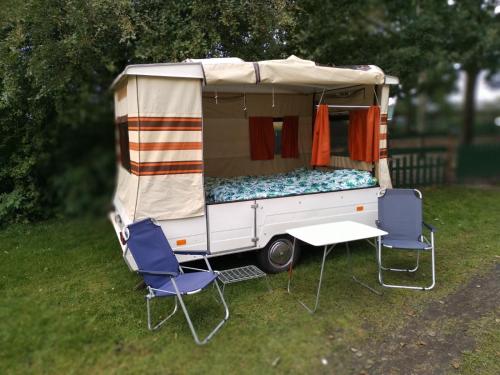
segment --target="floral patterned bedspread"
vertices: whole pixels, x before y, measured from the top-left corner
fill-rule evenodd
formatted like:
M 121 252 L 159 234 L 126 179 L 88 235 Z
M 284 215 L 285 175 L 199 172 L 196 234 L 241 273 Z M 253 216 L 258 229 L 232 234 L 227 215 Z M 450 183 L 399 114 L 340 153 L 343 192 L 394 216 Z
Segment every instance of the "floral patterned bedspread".
M 241 176 L 229 178 L 225 178 L 205 177 L 205 187 L 207 203 L 215 203 L 264 198 L 281 197 L 291 195 L 295 195 L 343 190 L 366 187 L 371 187 L 377 185 L 377 179 L 372 176 L 370 172 L 365 171 L 348 169 L 336 170 L 313 170 L 302 168 L 289 172 L 266 176 Z

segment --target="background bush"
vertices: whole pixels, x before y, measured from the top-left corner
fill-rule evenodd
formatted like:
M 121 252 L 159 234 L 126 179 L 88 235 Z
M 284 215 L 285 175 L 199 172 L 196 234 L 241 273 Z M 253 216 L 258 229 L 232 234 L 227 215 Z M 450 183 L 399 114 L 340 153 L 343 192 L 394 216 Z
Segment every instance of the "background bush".
M 115 181 L 113 111 L 112 95 L 107 88 L 127 64 L 179 61 L 189 57 L 203 57 L 232 55 L 253 59 L 285 56 L 286 45 L 282 41 L 292 24 L 289 14 L 291 3 L 284 1 L 148 1 L 100 0 L 82 1 L 60 0 L 33 0 L 2 7 L 0 15 L 0 222 L 34 220 L 53 216 L 102 212 L 108 207 Z

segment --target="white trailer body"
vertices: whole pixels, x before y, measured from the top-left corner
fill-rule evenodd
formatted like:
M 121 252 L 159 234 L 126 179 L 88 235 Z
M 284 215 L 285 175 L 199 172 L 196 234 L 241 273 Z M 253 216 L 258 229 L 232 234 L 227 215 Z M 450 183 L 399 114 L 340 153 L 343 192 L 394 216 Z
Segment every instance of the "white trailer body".
M 193 250 L 208 249 L 211 257 L 246 251 L 253 251 L 264 248 L 273 237 L 284 234 L 287 229 L 301 226 L 348 220 L 370 225 L 374 225 L 377 215 L 377 198 L 380 187 L 369 188 L 323 193 L 225 203 L 207 205 L 207 216 L 187 219 L 159 221 L 174 250 Z M 119 213 L 118 209 L 110 216 L 118 237 L 124 226 L 133 222 Z M 134 260 L 123 244 L 122 249 L 127 265 L 133 270 L 137 269 Z M 196 256 L 180 255 L 178 261 L 183 262 L 193 260 Z M 187 245 L 177 245 L 179 240 Z

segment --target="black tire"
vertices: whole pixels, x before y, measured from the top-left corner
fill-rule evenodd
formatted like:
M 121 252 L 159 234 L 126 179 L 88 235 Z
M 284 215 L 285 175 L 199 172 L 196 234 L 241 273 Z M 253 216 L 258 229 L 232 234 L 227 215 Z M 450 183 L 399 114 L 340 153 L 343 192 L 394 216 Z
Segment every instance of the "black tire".
M 266 247 L 258 251 L 257 256 L 258 263 L 263 270 L 268 273 L 278 273 L 287 271 L 292 260 L 291 258 L 293 245 L 293 238 L 287 235 L 279 235 L 272 238 L 266 246 Z M 296 263 L 300 256 L 300 247 L 297 243 L 294 254 L 293 264 Z

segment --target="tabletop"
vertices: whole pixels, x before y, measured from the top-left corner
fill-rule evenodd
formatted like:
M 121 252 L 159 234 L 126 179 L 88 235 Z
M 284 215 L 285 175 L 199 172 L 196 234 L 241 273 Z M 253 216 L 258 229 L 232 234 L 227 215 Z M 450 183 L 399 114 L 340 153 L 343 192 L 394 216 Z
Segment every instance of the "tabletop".
M 375 227 L 351 221 L 341 221 L 336 222 L 300 227 L 287 230 L 286 232 L 292 236 L 302 241 L 315 246 L 321 246 L 352 241 L 370 238 L 387 235 L 388 233 Z

